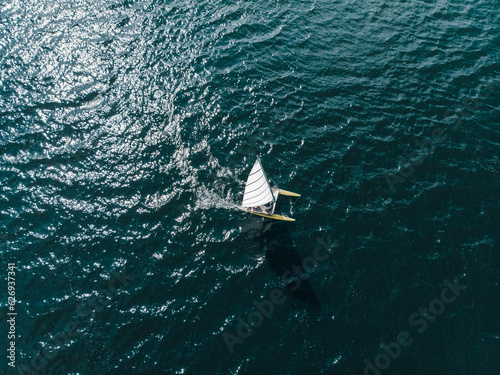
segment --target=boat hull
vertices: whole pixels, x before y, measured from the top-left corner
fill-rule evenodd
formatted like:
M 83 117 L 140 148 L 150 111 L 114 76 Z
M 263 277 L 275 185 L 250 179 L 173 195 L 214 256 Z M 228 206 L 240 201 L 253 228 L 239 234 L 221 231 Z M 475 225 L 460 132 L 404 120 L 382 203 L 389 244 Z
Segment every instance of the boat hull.
M 272 219 L 283 221 L 295 221 L 295 219 L 283 215 L 277 214 L 269 215 L 261 213 L 253 212 L 248 209 L 248 208 L 239 206 L 241 207 L 237 207 L 241 210 L 255 215 Z
M 282 195 L 295 197 L 299 197 L 302 195 L 292 192 L 281 189 L 279 189 L 279 194 Z

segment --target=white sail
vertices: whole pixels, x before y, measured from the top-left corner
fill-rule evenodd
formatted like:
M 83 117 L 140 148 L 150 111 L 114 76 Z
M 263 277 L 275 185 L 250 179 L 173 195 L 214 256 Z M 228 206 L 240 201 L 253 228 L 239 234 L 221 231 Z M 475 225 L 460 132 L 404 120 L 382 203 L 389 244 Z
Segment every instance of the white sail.
M 275 202 L 275 198 L 272 192 L 271 188 L 260 161 L 258 158 L 253 166 L 246 183 L 242 205 L 244 207 L 256 207 L 271 202 Z

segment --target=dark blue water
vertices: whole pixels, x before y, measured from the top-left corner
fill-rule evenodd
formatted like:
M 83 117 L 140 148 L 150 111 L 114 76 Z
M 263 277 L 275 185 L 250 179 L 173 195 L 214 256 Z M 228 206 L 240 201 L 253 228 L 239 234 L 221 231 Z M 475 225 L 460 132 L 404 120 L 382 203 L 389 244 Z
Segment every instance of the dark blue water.
M 496 1 L 214 1 L 6 1 L 0 4 L 0 196 L 1 284 L 0 366 L 5 374 L 428 374 L 497 374 L 500 366 L 500 109 L 500 4 Z M 297 219 L 292 223 L 271 221 L 239 211 L 244 183 L 258 155 L 273 185 L 302 194 L 301 198 L 280 197 L 276 211 Z M 8 263 L 14 263 L 15 309 L 9 309 Z M 8 359 L 12 326 L 14 330 L 15 359 Z

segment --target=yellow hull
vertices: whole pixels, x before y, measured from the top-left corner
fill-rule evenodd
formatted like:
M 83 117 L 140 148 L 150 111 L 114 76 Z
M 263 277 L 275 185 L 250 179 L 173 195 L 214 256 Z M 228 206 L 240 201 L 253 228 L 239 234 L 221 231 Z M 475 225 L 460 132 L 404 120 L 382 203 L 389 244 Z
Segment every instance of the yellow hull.
M 259 216 L 277 220 L 286 221 L 295 221 L 295 219 L 282 215 L 276 214 L 270 215 L 254 212 L 251 211 L 244 207 L 238 207 L 240 210 L 254 214 Z
M 279 189 L 279 194 L 281 195 L 297 197 L 299 197 L 302 195 L 292 192 L 281 189 Z
M 259 213 L 248 211 L 246 211 L 259 216 L 260 216 L 283 221 L 295 221 L 295 219 L 282 215 L 277 214 L 269 215 Z

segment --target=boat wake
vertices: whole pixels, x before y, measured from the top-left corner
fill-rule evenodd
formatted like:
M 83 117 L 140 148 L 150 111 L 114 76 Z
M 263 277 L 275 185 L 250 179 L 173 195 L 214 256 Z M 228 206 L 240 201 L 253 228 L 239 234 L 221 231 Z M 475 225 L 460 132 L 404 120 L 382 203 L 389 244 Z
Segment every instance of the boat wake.
M 195 209 L 200 209 L 204 210 L 212 208 L 232 210 L 236 209 L 238 206 L 234 202 L 229 191 L 225 198 L 218 193 L 214 191 L 208 189 L 205 185 L 201 185 L 195 192 L 196 196 Z

